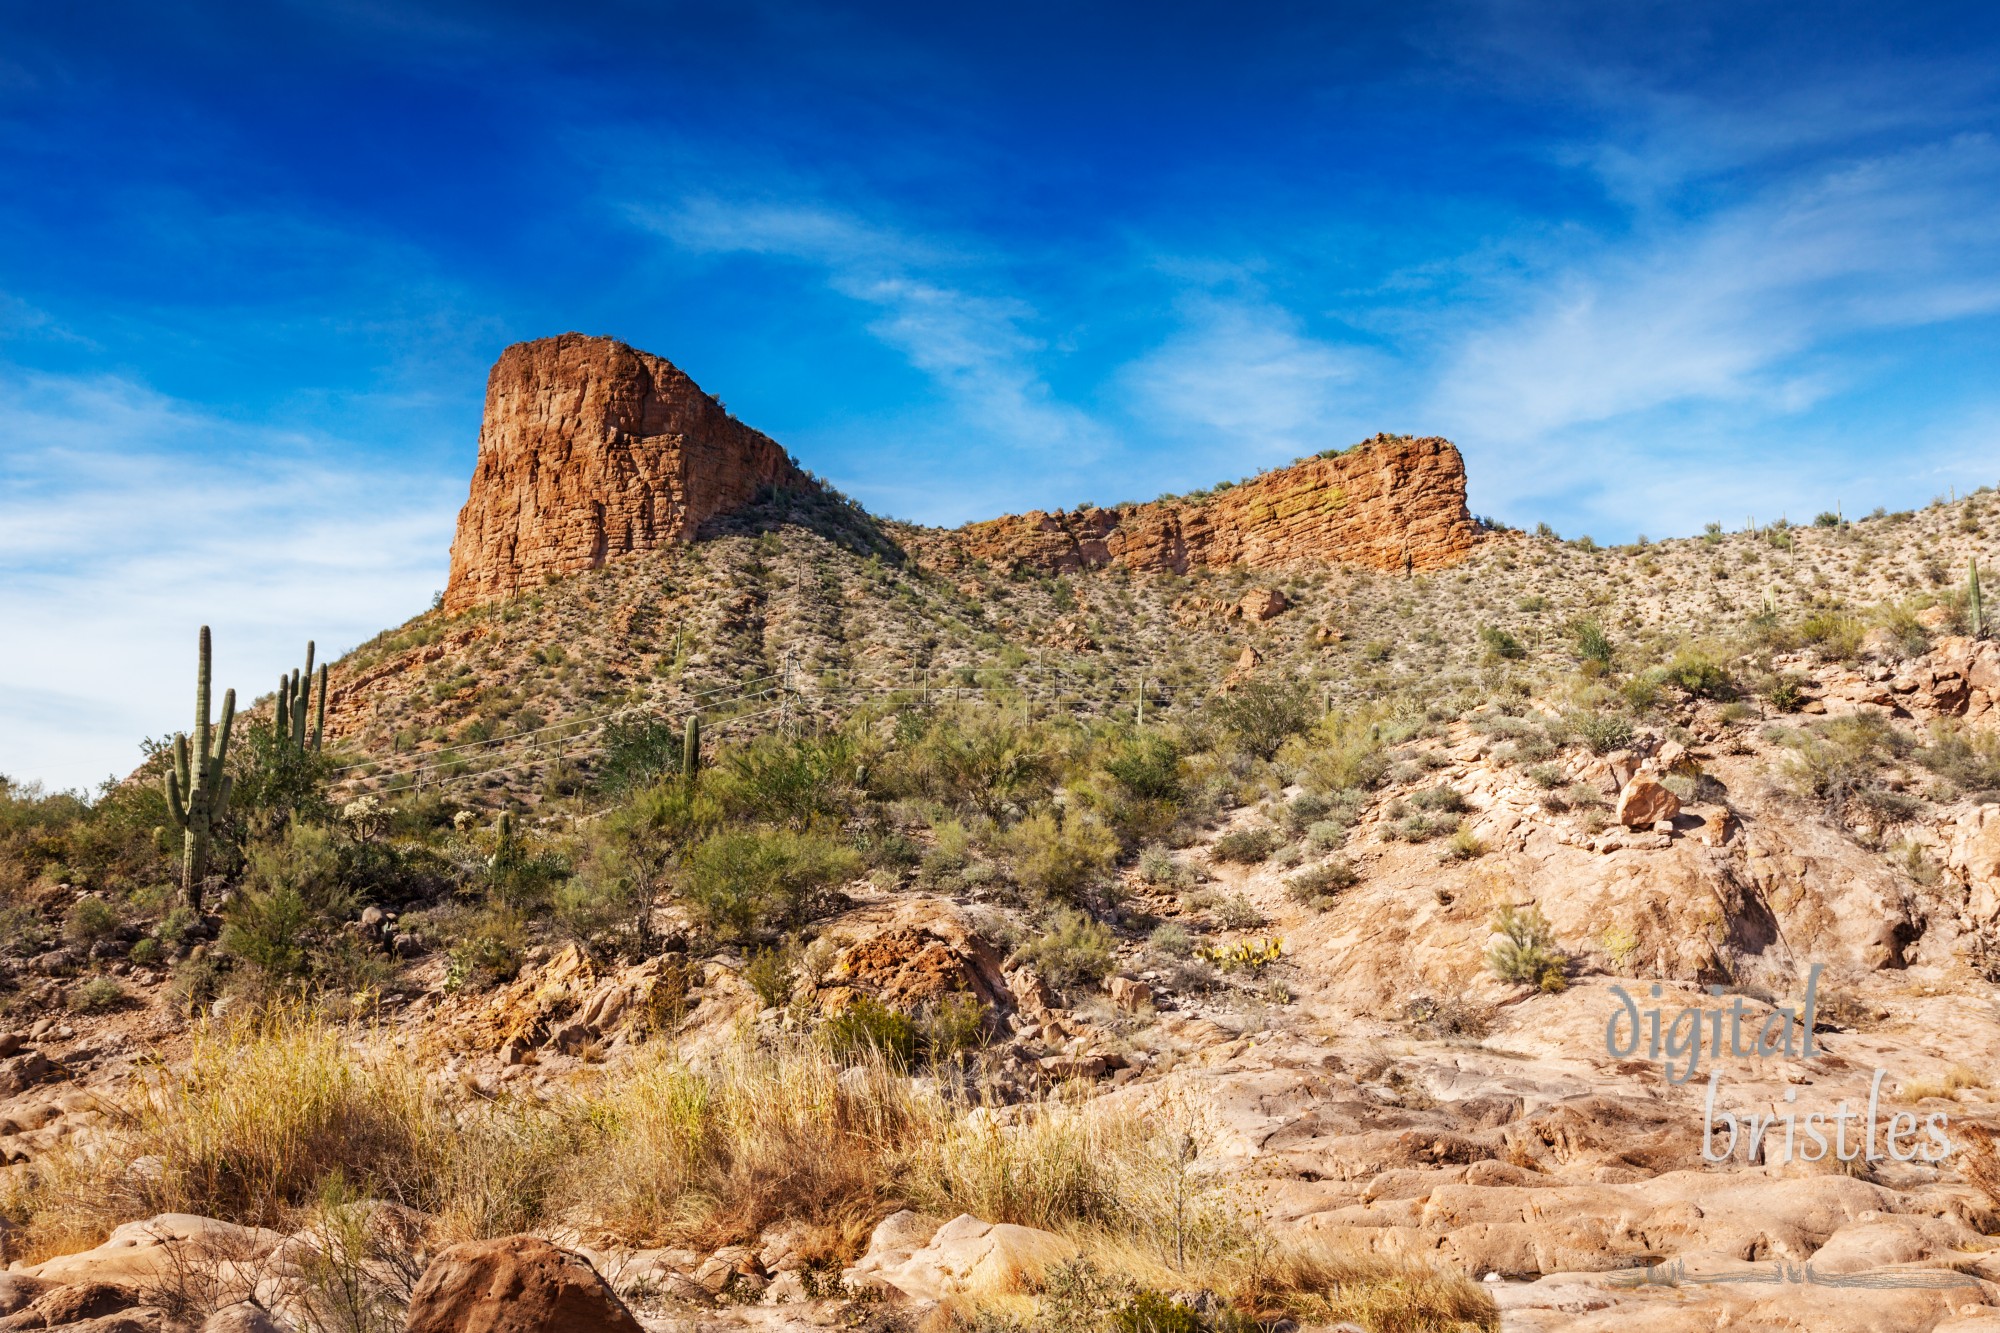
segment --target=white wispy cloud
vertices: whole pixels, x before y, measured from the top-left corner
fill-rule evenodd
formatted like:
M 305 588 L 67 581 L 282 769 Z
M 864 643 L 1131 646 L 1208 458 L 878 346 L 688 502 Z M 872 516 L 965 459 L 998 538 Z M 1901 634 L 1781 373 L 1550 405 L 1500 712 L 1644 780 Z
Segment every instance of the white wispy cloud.
M 1091 413 L 1057 398 L 1037 360 L 1049 351 L 1046 341 L 1031 331 L 1039 317 L 1032 304 L 989 278 L 982 283 L 979 257 L 968 251 L 815 202 L 736 201 L 701 195 L 668 208 L 634 207 L 629 212 L 636 222 L 692 252 L 757 254 L 816 266 L 831 289 L 878 312 L 865 327 L 932 380 L 957 408 L 956 422 L 972 437 L 1026 453 L 1060 458 L 1070 467 L 1102 454 L 1111 440 Z
M 1951 143 L 1841 166 L 1684 225 L 1664 229 L 1540 278 L 1520 293 L 1517 312 L 1470 333 L 1440 372 L 1435 408 L 1447 421 L 1501 441 L 1536 438 L 1563 428 L 1692 400 L 1739 403 L 1781 411 L 1800 411 L 1837 386 L 1824 367 L 1798 364 L 1800 355 L 1859 332 L 1934 322 L 2000 310 L 2000 223 L 1979 205 L 2000 183 L 2000 155 L 1990 139 L 1967 137 Z
M 1266 299 L 1200 296 L 1182 302 L 1179 328 L 1155 349 L 1132 362 L 1121 372 L 1134 413 L 1153 430 L 1183 446 L 1186 460 L 1211 468 L 1267 467 L 1329 447 L 1346 445 L 1374 397 L 1364 381 L 1382 368 L 1379 355 L 1364 349 L 1333 344 L 1307 336 L 1298 315 Z
M 81 787 L 129 770 L 139 759 L 136 741 L 189 725 L 196 628 L 208 622 L 215 633 L 217 689 L 233 685 L 243 703 L 265 692 L 315 637 L 324 656 L 367 638 L 397 616 L 421 610 L 441 582 L 460 483 L 356 469 L 334 442 L 236 424 L 118 378 L 0 372 L 0 568 L 0 623 L 8 624 L 10 651 L 0 657 L 0 772 L 61 787 Z

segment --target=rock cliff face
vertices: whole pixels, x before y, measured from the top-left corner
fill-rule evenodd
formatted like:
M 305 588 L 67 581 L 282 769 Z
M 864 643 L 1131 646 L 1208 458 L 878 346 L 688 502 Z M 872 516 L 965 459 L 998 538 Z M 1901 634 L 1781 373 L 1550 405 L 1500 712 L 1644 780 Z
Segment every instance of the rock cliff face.
M 598 566 L 614 556 L 693 539 L 702 521 L 750 502 L 766 485 L 811 485 L 780 445 L 736 420 L 672 364 L 612 339 L 571 334 L 513 345 L 504 352 L 490 374 L 476 468 L 453 542 L 445 606 L 454 611 L 564 574 Z
M 1057 572 L 1117 565 L 1137 570 L 1184 572 L 1192 568 L 1240 565 L 1264 569 L 1304 562 L 1345 562 L 1382 570 L 1429 570 L 1452 564 L 1467 556 L 1481 535 L 1466 506 L 1464 465 L 1458 450 L 1445 439 L 1379 436 L 1335 456 L 1312 458 L 1198 500 L 1176 499 L 1122 507 L 1012 516 L 966 526 L 949 535 L 966 554 L 1008 568 L 1025 565 Z
M 508 347 L 491 372 L 476 468 L 453 545 L 445 608 L 455 611 L 630 553 L 693 539 L 703 521 L 751 502 L 763 486 L 812 486 L 779 444 L 734 419 L 672 364 L 612 339 L 569 334 Z M 951 569 L 976 558 L 1008 569 L 1025 565 L 1056 572 L 1119 565 L 1136 570 L 1184 572 L 1192 568 L 1346 562 L 1384 570 L 1431 570 L 1467 556 L 1480 534 L 1466 507 L 1463 459 L 1445 439 L 1379 436 L 1336 456 L 1316 457 L 1209 496 L 1122 507 L 1010 516 L 916 538 L 924 561 Z

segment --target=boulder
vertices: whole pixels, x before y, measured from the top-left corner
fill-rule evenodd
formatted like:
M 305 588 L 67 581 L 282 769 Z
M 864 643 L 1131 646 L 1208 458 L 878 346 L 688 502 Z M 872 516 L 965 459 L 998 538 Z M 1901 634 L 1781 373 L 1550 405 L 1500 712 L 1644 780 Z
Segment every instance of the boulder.
M 431 1261 L 412 1294 L 405 1333 L 641 1333 L 641 1326 L 594 1268 L 580 1256 L 532 1235 L 516 1235 L 492 1240 L 460 1243 L 441 1252 Z
M 1238 604 L 1244 619 L 1256 623 L 1270 620 L 1290 609 L 1291 604 L 1282 592 L 1276 589 L 1260 588 L 1247 592 Z
M 1945 858 L 1946 866 L 1969 892 L 1969 911 L 1974 920 L 1982 923 L 2000 920 L 2000 806 L 1980 805 L 1964 814 L 1950 832 Z
M 138 1294 L 129 1287 L 105 1283 L 51 1286 L 22 1309 L 5 1320 L 5 1327 L 25 1329 L 57 1328 L 118 1314 L 131 1309 L 141 1303 Z
M 921 1230 L 916 1214 L 895 1214 L 878 1227 L 867 1254 L 845 1275 L 852 1283 L 886 1285 L 916 1300 L 939 1300 L 960 1293 L 1002 1294 L 1040 1281 L 1047 1269 L 1075 1256 L 1075 1246 L 1054 1233 L 1017 1225 L 988 1223 L 964 1214 L 938 1228 L 919 1249 L 902 1249 Z
M 1616 817 L 1625 827 L 1637 829 L 1648 828 L 1661 821 L 1669 821 L 1680 812 L 1680 799 L 1655 778 L 1640 773 L 1626 782 L 1617 802 Z
M 256 1305 L 244 1301 L 213 1312 L 202 1324 L 200 1333 L 291 1333 L 291 1327 Z
M 1146 983 L 1114 974 L 1106 980 L 1105 987 L 1110 998 L 1118 1007 L 1129 1012 L 1138 1012 L 1152 1003 L 1152 989 Z
M 18 1271 L 53 1284 L 74 1285 L 108 1283 L 142 1290 L 169 1280 L 196 1263 L 250 1263 L 269 1255 L 285 1238 L 279 1233 L 186 1214 L 164 1214 L 118 1227 L 101 1246 L 48 1260 Z

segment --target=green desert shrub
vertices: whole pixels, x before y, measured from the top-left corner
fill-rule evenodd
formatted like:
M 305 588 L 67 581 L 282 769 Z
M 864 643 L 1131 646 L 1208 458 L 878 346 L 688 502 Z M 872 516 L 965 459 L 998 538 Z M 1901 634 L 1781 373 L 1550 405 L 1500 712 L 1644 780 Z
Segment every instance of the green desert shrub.
M 1566 986 L 1568 958 L 1556 945 L 1552 926 L 1536 905 L 1522 909 L 1506 905 L 1496 913 L 1491 923 L 1492 930 L 1500 936 L 1486 951 L 1485 962 L 1494 975 L 1506 982 L 1534 985 L 1549 991 L 1561 990 Z
M 1676 655 L 1664 669 L 1665 679 L 1690 697 L 1714 700 L 1727 700 L 1735 697 L 1737 690 L 1731 675 L 1714 655 L 1700 650 L 1684 650 Z
M 1573 636 L 1577 657 L 1586 662 L 1594 662 L 1607 667 L 1613 661 L 1614 649 L 1602 626 L 1595 621 L 1586 620 L 1578 623 L 1573 629 Z
M 784 828 L 730 828 L 713 833 L 695 847 L 687 862 L 685 896 L 699 922 L 724 937 L 741 939 L 779 932 L 813 915 L 834 888 L 857 872 L 861 858 L 852 849 L 825 835 Z
M 1570 730 L 1596 754 L 1603 754 L 1625 748 L 1631 744 L 1634 734 L 1632 722 L 1622 714 L 1601 709 L 1583 709 L 1568 714 L 1564 720 Z
M 1014 825 L 1002 837 L 1016 877 L 1023 887 L 1059 899 L 1072 900 L 1100 879 L 1115 861 L 1119 851 L 1118 839 L 1095 815 L 1086 811 L 1061 812 L 1043 807 Z
M 879 1057 L 899 1069 L 908 1068 L 917 1061 L 920 1034 L 916 1023 L 911 1017 L 869 995 L 861 995 L 821 1025 L 820 1034 L 828 1049 L 843 1062 L 852 1063 Z
M 1265 827 L 1231 830 L 1217 839 L 1212 848 L 1212 854 L 1217 861 L 1240 864 L 1253 864 L 1265 861 L 1282 843 L 1282 839 L 1276 830 Z
M 1303 732 L 1313 723 L 1315 711 L 1308 687 L 1303 682 L 1271 679 L 1253 679 L 1218 697 L 1209 707 L 1215 719 L 1243 750 L 1257 758 L 1270 760 L 1287 740 Z
M 1050 916 L 1039 931 L 1016 952 L 1015 961 L 1031 965 L 1051 984 L 1064 989 L 1097 985 L 1112 970 L 1114 938 L 1110 929 L 1079 910 L 1060 910 Z
M 1320 908 L 1328 907 L 1339 893 L 1351 887 L 1359 881 L 1359 873 L 1351 861 L 1344 857 L 1336 857 L 1320 865 L 1309 868 L 1291 877 L 1286 883 L 1286 895 L 1293 901 Z
M 1527 656 L 1527 650 L 1513 634 L 1494 626 L 1488 625 L 1480 628 L 1479 637 L 1487 659 L 1496 661 L 1517 660 Z

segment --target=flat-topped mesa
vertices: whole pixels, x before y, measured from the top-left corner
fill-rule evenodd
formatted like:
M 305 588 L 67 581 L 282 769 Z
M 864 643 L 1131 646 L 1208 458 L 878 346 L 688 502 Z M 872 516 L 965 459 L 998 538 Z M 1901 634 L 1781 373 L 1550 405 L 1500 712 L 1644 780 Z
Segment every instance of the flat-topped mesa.
M 613 339 L 571 333 L 509 346 L 489 375 L 477 464 L 453 544 L 445 608 L 455 611 L 541 583 L 548 577 L 594 568 L 614 556 L 692 540 L 703 521 L 749 504 L 765 486 L 805 487 L 813 484 L 775 441 L 738 421 L 672 364 Z
M 1199 567 L 1275 568 L 1302 563 L 1349 563 L 1386 571 L 1431 570 L 1450 565 L 1468 556 L 1482 532 L 1467 509 L 1463 459 L 1454 445 L 1444 439 L 1380 435 L 1343 452 L 1313 457 L 1207 496 L 1051 514 L 1036 512 L 970 524 L 947 535 L 963 553 L 1009 569 L 1022 565 L 1058 572 L 1116 565 L 1136 570 L 1183 572 Z

